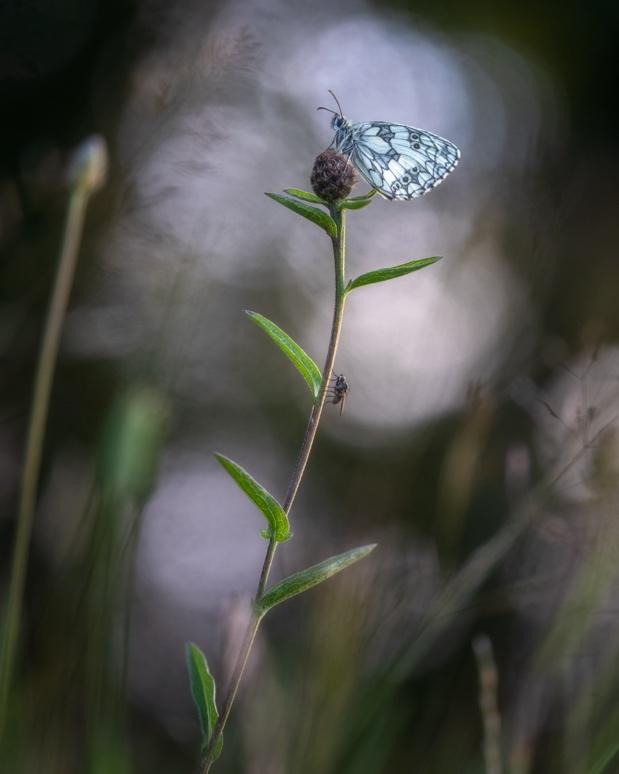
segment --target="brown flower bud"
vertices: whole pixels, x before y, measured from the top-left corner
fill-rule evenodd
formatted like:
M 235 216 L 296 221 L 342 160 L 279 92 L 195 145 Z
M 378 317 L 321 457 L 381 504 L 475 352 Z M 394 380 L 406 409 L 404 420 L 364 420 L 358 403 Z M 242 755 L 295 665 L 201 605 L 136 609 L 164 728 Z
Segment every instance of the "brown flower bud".
M 357 174 L 353 166 L 347 158 L 331 149 L 327 149 L 318 155 L 315 161 L 311 177 L 311 184 L 316 195 L 330 202 L 346 198 L 350 193 L 357 180 Z

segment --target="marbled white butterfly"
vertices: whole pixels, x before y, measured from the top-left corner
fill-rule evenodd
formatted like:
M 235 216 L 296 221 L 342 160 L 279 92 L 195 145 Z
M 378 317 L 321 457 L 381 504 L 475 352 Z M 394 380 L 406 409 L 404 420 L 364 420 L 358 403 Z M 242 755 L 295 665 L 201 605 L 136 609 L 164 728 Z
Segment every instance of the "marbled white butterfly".
M 333 93 L 329 90 L 338 105 L 339 113 L 328 108 L 319 108 L 334 113 L 331 124 L 336 133 L 331 146 L 336 152 L 348 156 L 365 181 L 387 199 L 410 200 L 424 195 L 441 182 L 457 165 L 461 153 L 453 143 L 431 132 L 404 125 L 386 122 L 351 123 L 343 114 L 339 102 Z

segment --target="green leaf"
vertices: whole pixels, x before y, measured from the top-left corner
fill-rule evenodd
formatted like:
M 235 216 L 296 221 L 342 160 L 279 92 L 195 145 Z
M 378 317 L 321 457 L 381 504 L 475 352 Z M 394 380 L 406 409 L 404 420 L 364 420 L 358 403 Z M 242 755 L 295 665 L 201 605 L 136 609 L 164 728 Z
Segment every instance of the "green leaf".
M 263 615 L 271 608 L 319 584 L 365 557 L 376 548 L 376 543 L 350 550 L 344 553 L 328 558 L 322 562 L 290 576 L 271 587 L 256 603 L 256 609 L 259 615 Z
M 258 507 L 264 515 L 269 525 L 269 529 L 261 532 L 262 536 L 266 539 L 274 538 L 277 542 L 283 542 L 288 540 L 292 537 L 287 516 L 280 504 L 271 495 L 240 466 L 230 459 L 221 454 L 215 453 L 216 458 L 238 485 Z
M 187 643 L 186 648 L 186 658 L 192 696 L 198 712 L 203 741 L 203 750 L 211 740 L 218 718 L 218 713 L 215 700 L 216 689 L 214 679 L 210 672 L 206 658 L 199 648 L 194 643 Z M 215 749 L 214 760 L 218 758 L 223 746 L 223 735 L 220 735 Z
M 609 771 L 609 767 L 619 751 L 619 740 L 615 739 L 607 744 L 597 756 L 595 760 L 588 766 L 587 770 L 588 774 L 604 774 Z
M 352 199 L 348 199 L 341 201 L 339 205 L 341 209 L 345 209 L 356 210 L 364 208 L 372 202 L 372 197 L 356 197 Z
M 346 288 L 347 292 L 359 287 L 366 285 L 385 281 L 411 273 L 430 265 L 442 259 L 440 255 L 428 258 L 412 261 L 392 267 L 377 270 L 361 275 L 350 282 Z
M 313 193 L 305 191 L 295 188 L 287 188 L 284 192 L 300 200 L 324 205 L 328 207 L 328 202 Z
M 370 199 L 374 197 L 378 193 L 377 189 L 373 188 L 365 194 L 347 199 L 346 201 L 361 201 L 369 198 Z
M 318 367 L 311 357 L 279 327 L 262 315 L 246 309 L 246 314 L 260 327 L 267 333 L 298 370 L 305 380 L 314 398 L 317 398 L 322 381 L 322 376 Z
M 296 213 L 308 219 L 325 230 L 330 237 L 335 238 L 337 234 L 337 227 L 335 221 L 326 213 L 316 208 L 274 193 L 265 193 L 268 197 L 281 204 Z

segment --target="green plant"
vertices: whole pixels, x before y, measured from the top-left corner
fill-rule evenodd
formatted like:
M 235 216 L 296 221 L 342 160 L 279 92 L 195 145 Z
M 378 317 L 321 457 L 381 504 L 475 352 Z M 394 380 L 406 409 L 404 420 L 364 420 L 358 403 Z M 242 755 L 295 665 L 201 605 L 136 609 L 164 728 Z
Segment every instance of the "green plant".
M 366 195 L 348 198 L 356 175 L 347 158 L 331 154 L 327 160 L 322 153 L 316 160 L 312 177 L 315 193 L 293 188 L 286 189 L 283 195 L 267 193 L 270 198 L 313 223 L 326 233 L 332 243 L 335 273 L 335 293 L 333 318 L 325 363 L 321 372 L 311 357 L 278 326 L 259 313 L 247 311 L 249 318 L 266 332 L 298 370 L 306 382 L 312 396 L 312 408 L 295 467 L 285 496 L 281 504 L 237 463 L 218 453 L 216 458 L 237 484 L 257 506 L 266 518 L 268 527 L 261 532 L 268 544 L 253 603 L 251 618 L 232 675 L 229 688 L 219 714 L 215 699 L 215 684 L 205 657 L 196 645 L 188 644 L 187 657 L 192 695 L 197 706 L 202 736 L 202 773 L 207 774 L 222 750 L 224 729 L 261 621 L 273 607 L 321 583 L 369 554 L 376 545 L 362 546 L 332 557 L 290 576 L 267 588 L 271 568 L 278 544 L 291 538 L 289 515 L 308 462 L 327 397 L 340 337 L 346 300 L 352 291 L 364 286 L 403 276 L 435 263 L 438 257 L 415 260 L 392 267 L 378 269 L 347 281 L 345 268 L 346 250 L 346 214 L 348 210 L 360 210 L 369 205 L 376 191 L 372 191 Z
M 0 658 L 0 739 L 3 734 L 19 639 L 23 598 L 47 417 L 62 328 L 73 282 L 88 203 L 91 196 L 103 186 L 107 173 L 107 147 L 102 137 L 94 136 L 85 141 L 78 149 L 73 157 L 68 177 L 70 192 L 68 209 L 55 279 L 42 338 L 34 383 L 32 403 L 27 436 L 8 593 Z

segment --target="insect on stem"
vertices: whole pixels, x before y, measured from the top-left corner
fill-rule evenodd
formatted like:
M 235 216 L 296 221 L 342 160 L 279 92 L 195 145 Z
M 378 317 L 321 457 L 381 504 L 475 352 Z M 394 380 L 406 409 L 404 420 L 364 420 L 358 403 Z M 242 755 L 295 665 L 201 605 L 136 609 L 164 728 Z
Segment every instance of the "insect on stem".
M 340 403 L 340 415 L 342 415 L 346 398 L 350 390 L 350 387 L 344 375 L 342 374 L 334 374 L 331 378 L 331 383 L 327 391 L 327 398 L 332 404 L 336 404 Z

